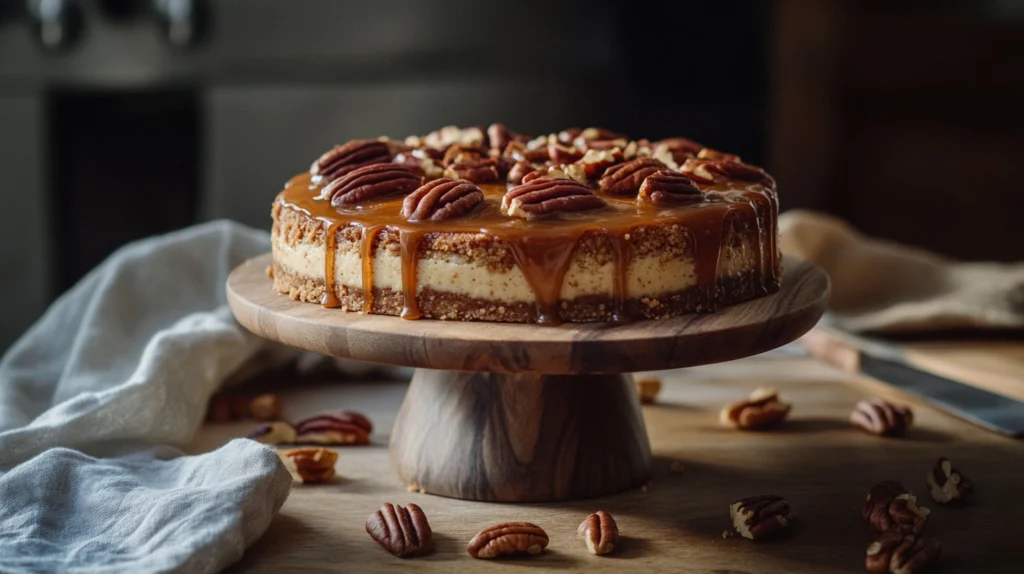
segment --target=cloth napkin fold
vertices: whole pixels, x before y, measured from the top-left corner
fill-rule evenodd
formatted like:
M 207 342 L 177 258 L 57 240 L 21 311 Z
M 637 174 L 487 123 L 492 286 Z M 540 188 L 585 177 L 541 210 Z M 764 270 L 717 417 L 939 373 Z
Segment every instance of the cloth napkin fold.
M 829 310 L 836 325 L 853 332 L 916 332 L 967 328 L 1024 329 L 1024 264 L 970 263 L 955 261 L 924 250 L 864 236 L 843 221 L 823 214 L 792 209 L 779 217 L 780 247 L 786 253 L 816 263 L 829 273 L 832 285 Z
M 188 458 L 162 445 L 187 443 L 201 424 L 209 397 L 225 379 L 263 351 L 282 350 L 240 328 L 226 305 L 224 286 L 228 273 L 241 261 L 269 250 L 268 234 L 228 222 L 215 222 L 125 246 L 58 300 L 0 361 L 0 572 L 217 572 L 236 560 L 263 533 L 289 493 L 291 478 L 273 450 L 248 440 L 235 440 L 214 452 Z

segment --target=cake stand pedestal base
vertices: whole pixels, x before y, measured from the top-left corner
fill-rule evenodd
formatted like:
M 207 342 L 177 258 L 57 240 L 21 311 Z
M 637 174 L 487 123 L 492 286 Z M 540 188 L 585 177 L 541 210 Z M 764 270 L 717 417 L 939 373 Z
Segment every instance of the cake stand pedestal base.
M 631 375 L 562 375 L 508 374 L 417 369 L 396 421 L 391 442 L 392 465 L 401 480 L 431 494 L 481 501 L 534 502 L 589 498 L 616 493 L 645 483 L 650 478 L 651 452 Z

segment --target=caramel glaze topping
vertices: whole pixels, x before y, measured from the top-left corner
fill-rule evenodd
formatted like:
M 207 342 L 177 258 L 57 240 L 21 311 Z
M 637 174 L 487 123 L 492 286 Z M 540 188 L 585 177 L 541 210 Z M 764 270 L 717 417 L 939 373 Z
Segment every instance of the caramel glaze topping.
M 373 263 L 374 241 L 384 228 L 398 230 L 400 238 L 404 308 L 401 316 L 407 320 L 421 317 L 416 295 L 419 242 L 428 234 L 442 232 L 480 233 L 495 237 L 508 245 L 536 298 L 538 325 L 559 325 L 559 301 L 562 284 L 579 239 L 588 232 L 604 233 L 610 240 L 614 266 L 612 313 L 615 322 L 626 322 L 627 274 L 629 263 L 629 232 L 637 227 L 679 224 L 689 229 L 694 245 L 698 285 L 709 310 L 714 310 L 717 274 L 726 216 L 733 211 L 747 211 L 757 224 L 756 241 L 760 272 L 757 276 L 762 294 L 774 290 L 778 284 L 779 254 L 776 246 L 778 205 L 774 182 L 769 176 L 757 182 L 733 178 L 719 178 L 712 182 L 693 181 L 703 193 L 703 199 L 678 205 L 662 205 L 643 199 L 600 192 L 595 182 L 590 188 L 608 204 L 604 208 L 558 214 L 549 218 L 526 220 L 509 216 L 501 210 L 502 198 L 512 184 L 480 184 L 485 199 L 468 212 L 442 221 L 408 221 L 402 214 L 404 196 L 388 196 L 353 205 L 332 206 L 330 200 L 318 199 L 325 183 L 314 184 L 309 172 L 293 177 L 275 201 L 324 223 L 327 231 L 325 267 L 326 290 L 322 300 L 323 307 L 339 307 L 335 286 L 334 259 L 338 228 L 354 224 L 362 229 L 362 280 L 366 314 L 372 309 Z

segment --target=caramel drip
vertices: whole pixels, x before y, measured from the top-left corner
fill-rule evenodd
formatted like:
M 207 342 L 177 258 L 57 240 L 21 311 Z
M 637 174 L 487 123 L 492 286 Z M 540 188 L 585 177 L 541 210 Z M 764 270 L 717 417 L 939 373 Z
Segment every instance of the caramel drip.
M 626 308 L 626 301 L 628 297 L 628 269 L 630 261 L 630 254 L 628 238 L 629 232 L 620 234 L 608 232 L 613 260 L 613 281 L 611 318 L 613 323 L 629 323 L 631 319 Z
M 418 255 L 420 243 L 424 235 L 423 231 L 410 231 L 402 230 L 400 234 L 402 284 L 404 303 L 401 318 L 411 320 L 419 319 L 421 315 L 418 303 L 417 293 L 418 279 Z
M 744 194 L 745 203 L 737 203 L 737 208 L 748 208 L 756 225 L 753 233 L 756 243 L 758 266 L 758 271 L 757 280 L 762 294 L 767 294 L 768 256 L 765 246 L 765 229 L 764 212 L 761 208 L 762 206 L 758 197 L 764 197 L 756 194 Z
M 769 192 L 764 195 L 770 208 L 770 212 L 767 218 L 769 253 L 769 284 L 771 292 L 777 290 L 779 285 L 780 259 L 781 255 L 777 244 L 778 236 L 778 223 L 779 207 L 777 194 Z
M 325 240 L 325 291 L 321 299 L 321 305 L 326 308 L 337 308 L 341 306 L 340 300 L 337 298 L 335 279 L 336 275 L 335 266 L 335 260 L 337 248 L 337 233 L 340 222 L 328 223 Z
M 718 271 L 725 220 L 729 212 L 734 208 L 734 204 L 718 204 L 708 208 L 709 212 L 705 217 L 697 219 L 688 225 L 694 242 L 694 251 L 696 262 L 696 270 L 698 285 L 703 293 L 703 299 L 706 303 L 705 311 L 713 311 L 717 309 L 717 285 Z
M 367 314 L 372 312 L 374 299 L 373 292 L 374 281 L 373 258 L 373 241 L 379 233 L 385 227 L 381 225 L 375 225 L 373 226 L 363 227 L 363 231 L 361 247 L 362 279 L 362 284 L 364 299 L 363 308 L 363 312 Z
M 557 325 L 561 323 L 559 304 L 562 286 L 578 241 L 584 232 L 580 229 L 577 233 L 560 235 L 527 235 L 511 238 L 509 244 L 517 263 L 536 298 L 537 323 L 543 325 Z

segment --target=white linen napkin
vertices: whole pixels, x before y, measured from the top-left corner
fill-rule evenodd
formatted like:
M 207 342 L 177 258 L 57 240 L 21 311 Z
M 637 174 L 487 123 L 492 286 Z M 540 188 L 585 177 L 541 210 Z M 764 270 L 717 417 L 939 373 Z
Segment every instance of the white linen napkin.
M 829 273 L 832 284 L 829 312 L 836 325 L 848 331 L 885 333 L 967 329 L 1024 329 L 1024 263 L 959 262 L 924 250 L 865 236 L 841 220 L 824 214 L 792 209 L 779 217 L 780 245 L 783 252 L 816 263 Z
M 119 250 L 57 301 L 0 361 L 0 572 L 217 572 L 232 563 L 263 533 L 289 493 L 292 478 L 272 450 L 249 440 L 236 440 L 209 454 L 187 457 L 163 444 L 187 444 L 202 422 L 208 399 L 222 381 L 270 345 L 236 324 L 225 302 L 224 283 L 229 272 L 241 261 L 269 250 L 268 234 L 222 220 L 135 243 Z

